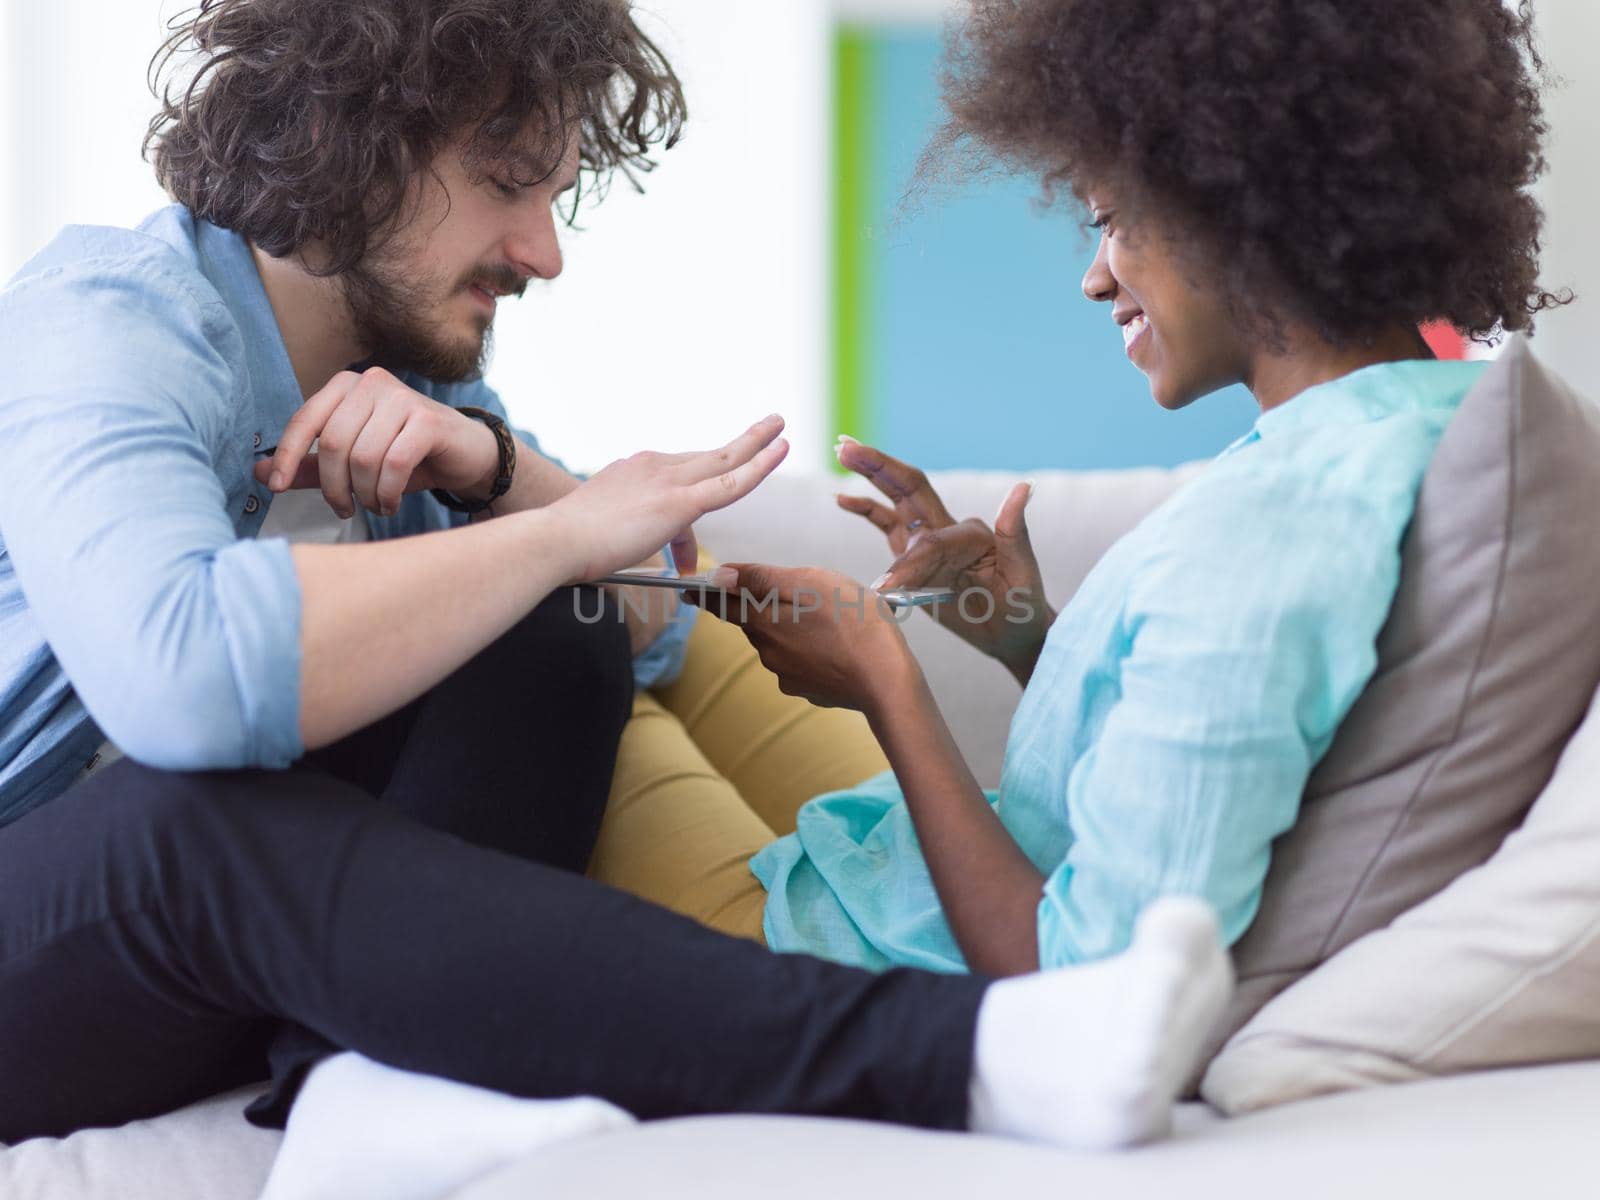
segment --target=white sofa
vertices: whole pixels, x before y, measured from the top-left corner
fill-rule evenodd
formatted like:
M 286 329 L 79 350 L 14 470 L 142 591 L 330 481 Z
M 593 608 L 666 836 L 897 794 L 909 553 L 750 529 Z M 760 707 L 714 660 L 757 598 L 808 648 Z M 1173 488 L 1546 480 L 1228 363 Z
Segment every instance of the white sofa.
M 1600 1113 L 1600 1061 L 1487 1073 L 1329 1097 L 1226 1121 L 1201 1103 L 1183 1106 L 1173 1142 L 1123 1155 L 1076 1154 L 968 1136 L 926 1133 L 858 1122 L 726 1117 L 659 1122 L 553 1146 L 510 1164 L 459 1191 L 458 1200 L 577 1196 L 720 1197 L 918 1196 L 923 1200 L 980 1195 L 1055 1195 L 1315 1198 L 1329 1195 L 1502 1197 L 1509 1188 L 1537 1197 L 1594 1194 L 1594 1121 Z M 210 1100 L 158 1119 L 0 1150 L 0 1196 L 7 1200 L 254 1200 L 266 1178 L 280 1135 L 252 1128 L 239 1115 L 251 1091 Z M 836 478 L 780 475 L 744 503 L 701 524 L 702 540 L 722 560 L 829 565 L 870 581 L 888 561 L 881 537 L 862 520 L 837 510 L 831 493 L 862 486 Z M 1061 604 L 1105 548 L 1188 477 L 1183 471 L 1041 472 L 1028 518 L 1053 602 Z M 919 613 L 907 630 L 980 781 L 994 785 L 1017 688 L 1004 669 L 981 659 Z M 960 472 L 935 478 L 953 513 L 990 518 L 1016 475 Z

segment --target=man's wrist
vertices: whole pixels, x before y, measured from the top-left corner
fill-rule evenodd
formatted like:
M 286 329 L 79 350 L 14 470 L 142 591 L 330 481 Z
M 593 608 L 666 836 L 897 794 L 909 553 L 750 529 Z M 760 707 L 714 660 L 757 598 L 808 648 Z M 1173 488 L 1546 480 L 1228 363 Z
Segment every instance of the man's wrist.
M 541 563 L 554 571 L 558 581 L 556 586 L 565 586 L 584 581 L 587 564 L 577 540 L 573 535 L 559 508 L 544 507 L 522 510 L 508 514 L 501 520 L 510 520 L 522 523 L 529 532 L 532 553 L 536 554 Z
M 499 440 L 492 429 L 484 422 L 469 418 L 468 419 L 480 431 L 479 439 L 487 443 L 488 467 L 484 474 L 470 486 L 456 493 L 462 500 L 479 501 L 489 497 L 500 474 L 500 451 Z

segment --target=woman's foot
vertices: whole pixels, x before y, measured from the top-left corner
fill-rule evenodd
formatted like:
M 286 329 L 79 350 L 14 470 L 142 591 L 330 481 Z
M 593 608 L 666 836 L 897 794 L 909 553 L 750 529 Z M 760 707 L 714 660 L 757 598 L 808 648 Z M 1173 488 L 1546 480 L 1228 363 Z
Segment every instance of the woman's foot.
M 998 981 L 989 989 L 979 1009 L 969 1116 L 970 1129 L 1078 1148 L 1105 1149 L 1132 1145 L 1168 1134 L 1174 1101 L 1231 994 L 1234 979 L 1211 908 L 1199 899 L 1171 898 L 1153 902 L 1140 917 L 1131 947 L 1121 955 L 1101 962 Z

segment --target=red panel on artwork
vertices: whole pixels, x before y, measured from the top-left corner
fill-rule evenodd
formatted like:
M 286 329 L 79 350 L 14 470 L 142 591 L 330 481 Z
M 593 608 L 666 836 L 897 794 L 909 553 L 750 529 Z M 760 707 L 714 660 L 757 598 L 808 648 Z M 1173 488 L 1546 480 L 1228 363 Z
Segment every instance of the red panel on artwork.
M 1432 351 L 1440 360 L 1461 360 L 1467 357 L 1468 340 L 1446 322 L 1432 322 L 1421 327 L 1422 335 Z

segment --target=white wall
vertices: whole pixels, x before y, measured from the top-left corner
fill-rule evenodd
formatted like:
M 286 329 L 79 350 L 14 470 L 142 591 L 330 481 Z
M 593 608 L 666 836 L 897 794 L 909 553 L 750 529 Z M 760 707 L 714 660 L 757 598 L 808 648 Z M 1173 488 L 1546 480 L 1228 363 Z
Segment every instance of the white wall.
M 785 414 L 796 451 L 786 469 L 819 470 L 832 439 L 824 425 L 829 377 L 825 318 L 829 255 L 829 29 L 826 8 L 814 0 L 646 0 L 642 18 L 684 77 L 692 116 L 683 140 L 646 179 L 647 193 L 640 197 L 619 180 L 601 206 L 580 218 L 584 231 L 566 237 L 567 267 L 561 279 L 503 310 L 497 321 L 497 357 L 489 375 L 513 410 L 558 454 L 589 468 L 639 447 L 688 449 L 720 444 L 747 423 L 776 410 Z
M 786 469 L 818 469 L 824 460 L 827 373 L 828 14 L 824 0 L 644 0 L 640 18 L 659 38 L 686 81 L 693 118 L 686 135 L 637 196 L 622 181 L 567 239 L 567 272 L 558 282 L 504 308 L 497 323 L 498 352 L 489 374 L 516 418 L 577 467 L 595 467 L 638 448 L 688 449 L 718 444 L 768 411 L 785 412 L 798 451 Z M 0 0 L 0 162 L 0 280 L 7 278 L 63 224 L 75 222 L 131 224 L 165 201 L 138 146 L 154 106 L 145 84 L 146 65 L 161 37 L 160 16 L 187 9 L 190 0 Z
M 6 279 L 65 223 L 131 224 L 166 200 L 138 151 L 154 105 L 144 82 L 148 61 L 162 38 L 161 15 L 183 6 L 174 0 L 58 0 L 54 3 L 0 0 L 0 120 L 6 141 L 0 185 L 0 280 Z
M 492 377 L 516 417 L 577 466 L 591 468 L 639 447 L 692 448 L 720 442 L 745 422 L 775 409 L 788 415 L 798 451 L 789 469 L 815 470 L 825 459 L 827 399 L 829 24 L 833 11 L 852 19 L 926 19 L 946 9 L 952 0 L 749 0 L 747 0 L 643 0 L 643 19 L 662 41 L 685 77 L 693 114 L 687 137 L 651 178 L 643 198 L 621 186 L 568 237 L 568 271 L 561 281 L 503 310 Z M 64 222 L 132 223 L 164 200 L 137 151 L 153 103 L 145 88 L 146 63 L 161 37 L 161 17 L 186 8 L 190 0 L 0 0 L 0 281 Z M 1600 397 L 1600 368 L 1588 348 L 1600 303 L 1600 153 L 1600 7 L 1591 0 L 1540 0 L 1539 15 L 1552 65 L 1567 81 L 1549 92 L 1552 170 L 1542 192 L 1550 217 L 1545 257 L 1548 282 L 1580 291 L 1580 304 L 1542 319 L 1536 349 L 1574 382 Z
M 1591 0 L 1541 0 L 1536 8 L 1541 39 L 1550 70 L 1562 79 L 1546 91 L 1545 101 L 1552 130 L 1549 148 L 1550 168 L 1539 191 L 1548 217 L 1543 255 L 1545 285 L 1571 287 L 1578 296 L 1578 303 L 1539 317 L 1534 351 L 1583 393 L 1600 401 L 1600 361 L 1594 350 L 1600 331 L 1600 5 Z
M 889 24 L 897 23 L 938 24 L 953 12 L 964 8 L 963 0 L 833 0 L 832 7 L 838 19 L 849 22 Z

